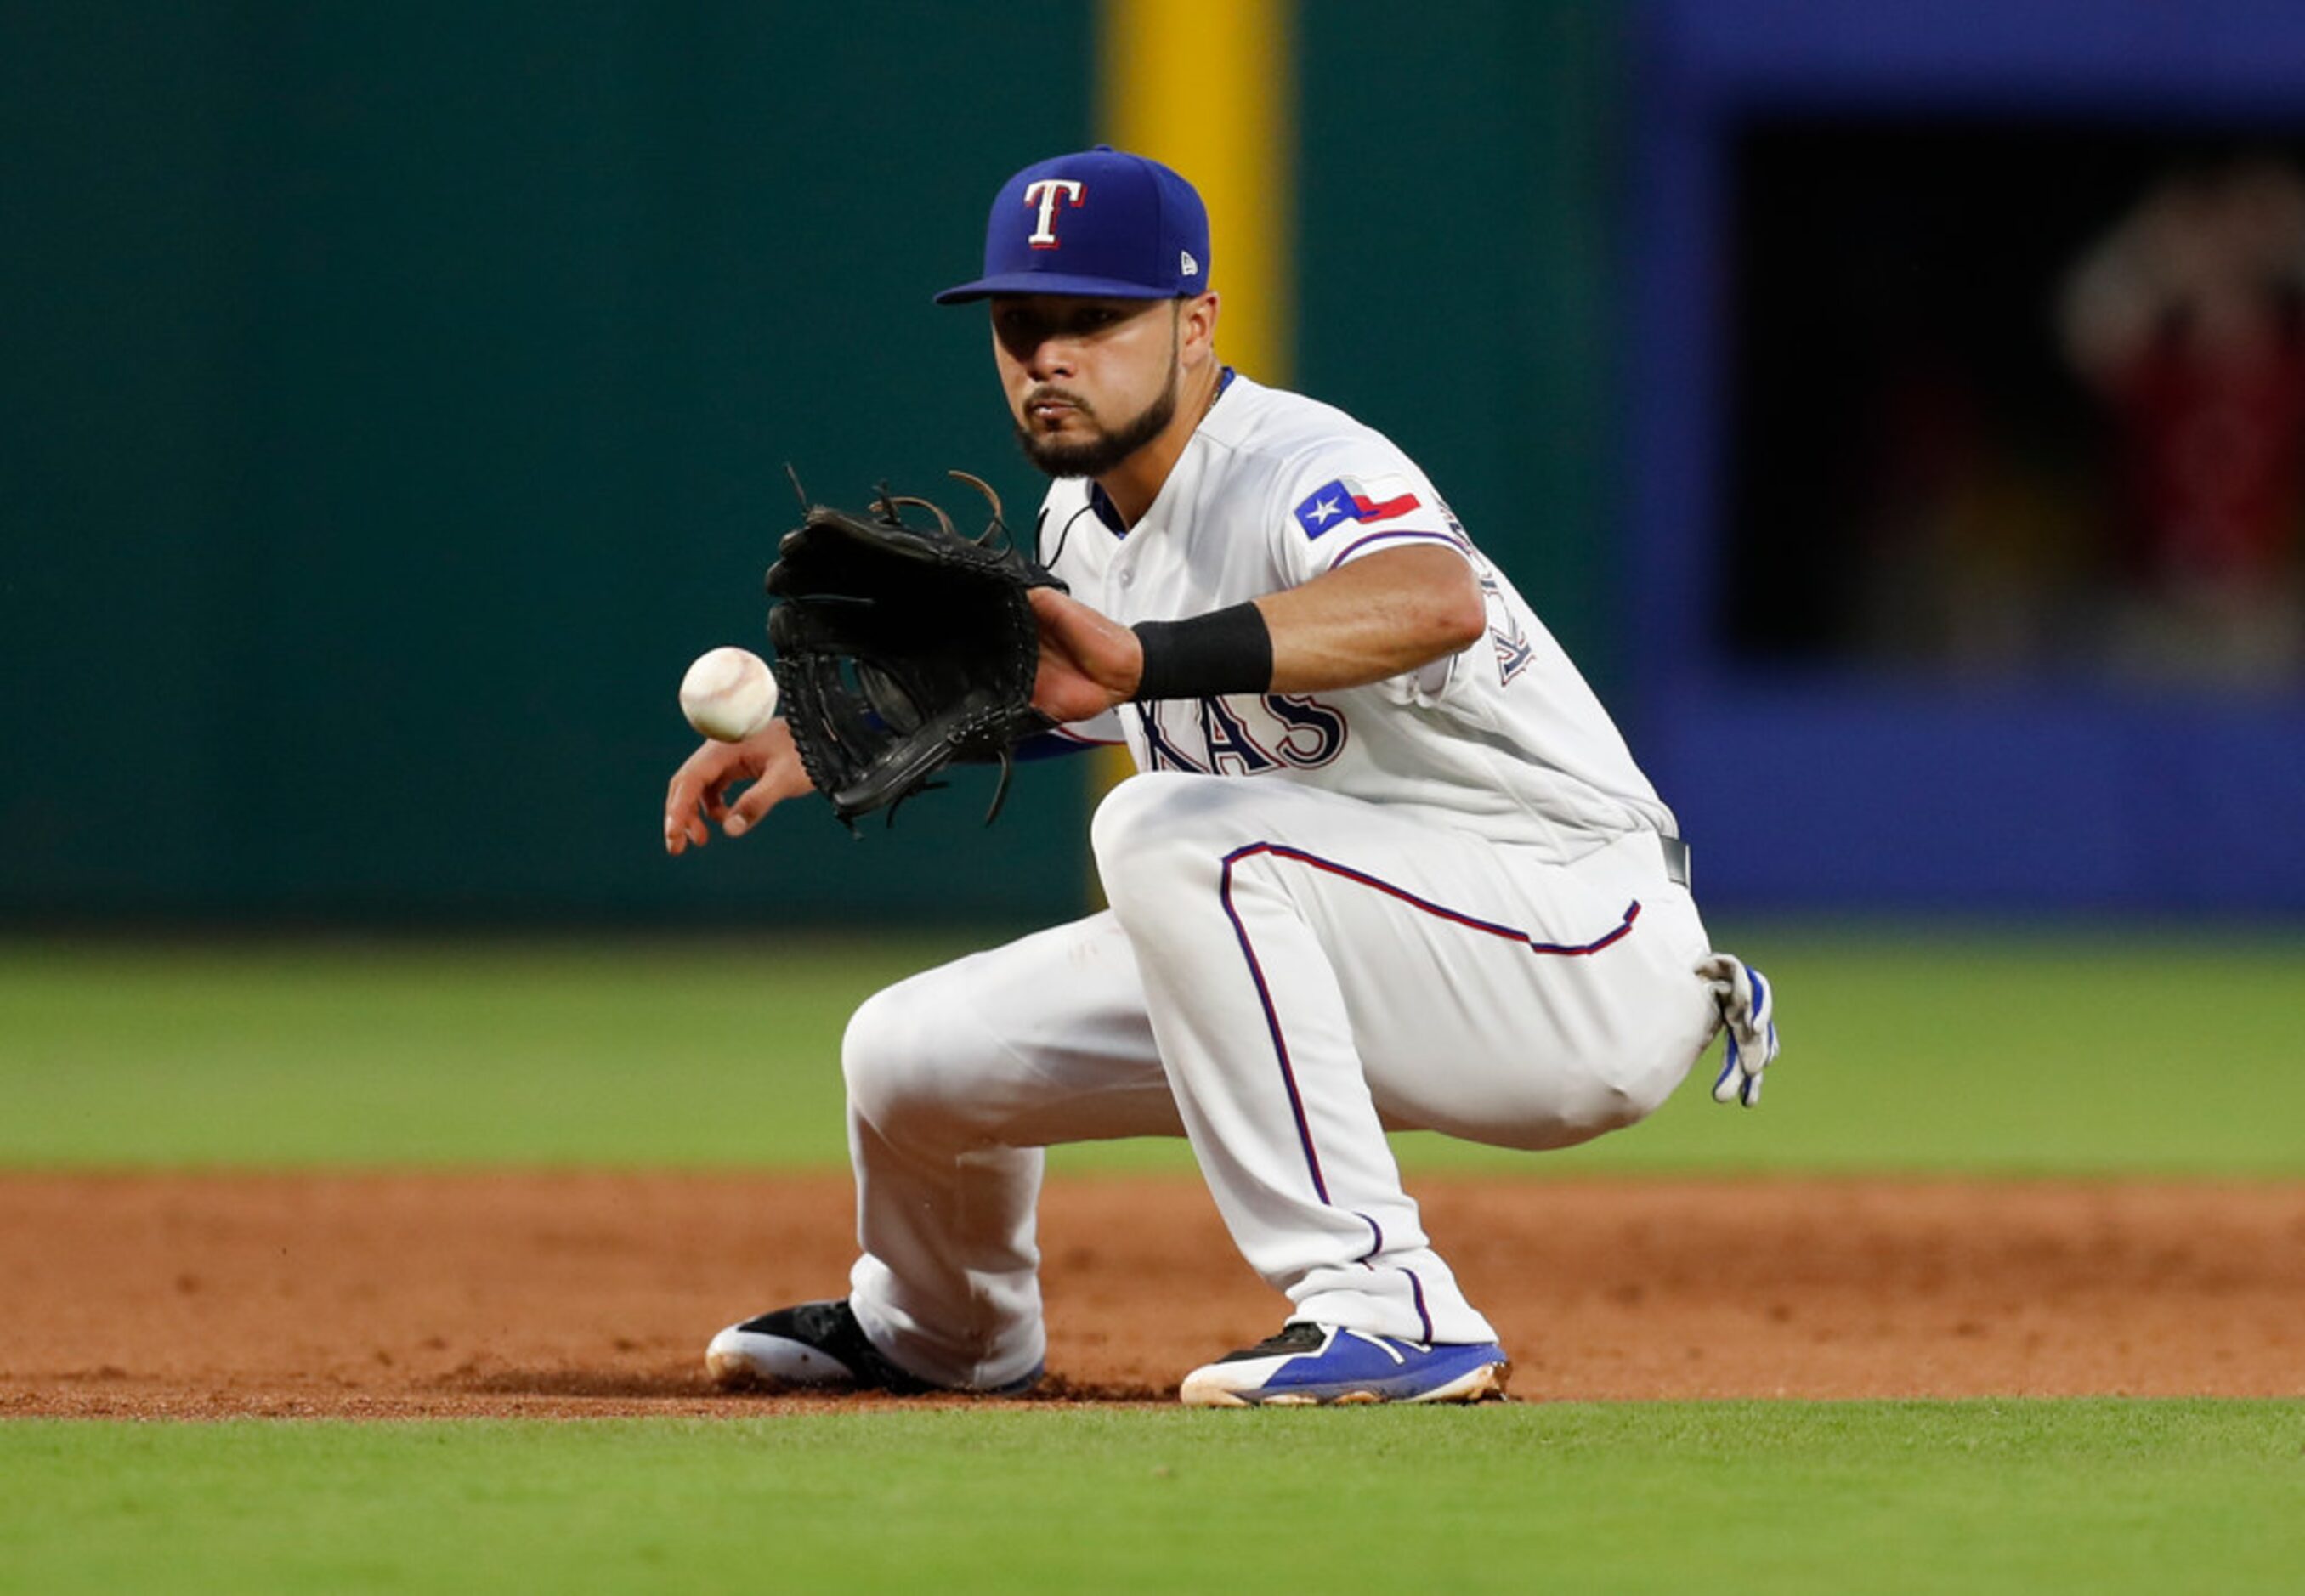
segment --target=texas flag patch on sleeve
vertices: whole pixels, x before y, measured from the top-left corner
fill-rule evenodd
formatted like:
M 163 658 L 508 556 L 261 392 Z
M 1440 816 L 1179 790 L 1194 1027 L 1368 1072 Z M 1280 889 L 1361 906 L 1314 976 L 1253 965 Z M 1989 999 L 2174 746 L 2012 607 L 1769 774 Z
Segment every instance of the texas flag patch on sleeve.
M 1407 480 L 1397 476 L 1374 476 L 1365 478 L 1341 477 L 1315 490 L 1294 509 L 1295 517 L 1309 539 L 1316 539 L 1334 527 L 1344 522 L 1366 523 L 1397 518 L 1416 509 L 1421 502 Z

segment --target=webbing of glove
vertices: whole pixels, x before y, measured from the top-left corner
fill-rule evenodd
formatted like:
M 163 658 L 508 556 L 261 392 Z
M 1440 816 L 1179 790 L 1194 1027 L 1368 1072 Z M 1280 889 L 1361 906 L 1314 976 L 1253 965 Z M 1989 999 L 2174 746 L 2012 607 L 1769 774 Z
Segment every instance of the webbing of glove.
M 821 505 L 807 506 L 802 525 L 785 536 L 766 585 L 777 602 L 768 623 L 788 725 L 805 770 L 845 823 L 934 786 L 933 776 L 949 762 L 999 762 L 1004 774 L 985 819 L 996 818 L 1008 789 L 1010 748 L 1051 726 L 1029 702 L 1039 658 L 1038 631 L 1025 594 L 1032 586 L 1062 584 L 1009 543 L 995 497 L 991 524 L 977 541 L 957 536 L 944 511 L 925 500 L 892 496 L 884 488 L 870 517 Z M 908 525 L 900 513 L 906 504 L 924 506 L 937 518 L 933 529 Z

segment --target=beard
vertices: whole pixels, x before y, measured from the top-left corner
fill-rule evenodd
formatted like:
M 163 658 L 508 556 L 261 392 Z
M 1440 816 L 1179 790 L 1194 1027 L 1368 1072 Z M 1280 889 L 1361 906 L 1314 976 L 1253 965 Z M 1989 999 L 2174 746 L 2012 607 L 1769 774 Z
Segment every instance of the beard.
M 1160 436 L 1175 418 L 1179 387 L 1178 372 L 1173 364 L 1164 391 L 1137 416 L 1114 431 L 1101 430 L 1092 437 L 1076 441 L 1037 437 L 1021 421 L 1015 425 L 1019 448 L 1033 465 L 1049 476 L 1059 479 L 1099 477 L 1114 470 L 1140 449 Z M 1096 421 L 1096 417 L 1079 398 L 1066 395 L 1086 420 Z

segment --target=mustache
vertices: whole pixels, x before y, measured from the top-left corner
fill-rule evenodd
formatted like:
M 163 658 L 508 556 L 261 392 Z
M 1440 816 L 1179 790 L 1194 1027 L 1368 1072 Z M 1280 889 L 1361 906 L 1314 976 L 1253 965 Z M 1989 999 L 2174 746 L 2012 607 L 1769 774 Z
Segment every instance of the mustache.
M 1042 385 L 1030 391 L 1024 402 L 1024 407 L 1028 410 L 1034 404 L 1051 402 L 1067 404 L 1086 415 L 1093 415 L 1093 409 L 1085 399 L 1071 391 L 1051 385 Z

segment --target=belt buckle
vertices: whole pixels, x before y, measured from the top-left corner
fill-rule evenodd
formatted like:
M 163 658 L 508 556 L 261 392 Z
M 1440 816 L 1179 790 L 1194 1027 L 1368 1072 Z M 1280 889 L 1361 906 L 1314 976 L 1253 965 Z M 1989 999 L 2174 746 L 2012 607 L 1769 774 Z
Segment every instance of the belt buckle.
M 1688 845 L 1679 836 L 1659 833 L 1659 838 L 1668 879 L 1687 889 L 1691 886 L 1691 855 Z

